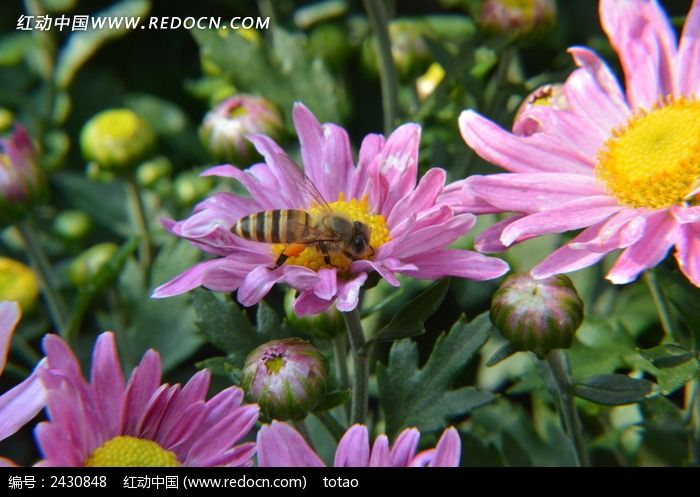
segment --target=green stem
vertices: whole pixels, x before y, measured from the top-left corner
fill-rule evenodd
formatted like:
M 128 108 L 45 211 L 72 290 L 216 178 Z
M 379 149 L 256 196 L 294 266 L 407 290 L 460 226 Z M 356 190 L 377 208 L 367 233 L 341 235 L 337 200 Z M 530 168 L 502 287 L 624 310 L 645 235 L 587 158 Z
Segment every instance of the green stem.
M 342 313 L 344 318 L 352 351 L 353 359 L 353 372 L 352 391 L 351 414 L 351 423 L 360 423 L 365 424 L 367 419 L 369 390 L 368 388 L 369 378 L 369 361 L 368 352 L 365 348 L 366 343 L 359 311 L 357 307 L 355 310 Z
M 384 118 L 384 131 L 387 136 L 391 133 L 398 117 L 398 80 L 391 50 L 391 43 L 388 30 L 388 17 L 383 0 L 362 0 L 378 44 L 379 56 L 379 68 Z
M 575 399 L 571 393 L 572 381 L 568 358 L 563 350 L 555 350 L 550 353 L 545 361 L 552 380 L 550 384 L 553 388 L 553 393 L 562 424 L 574 447 L 577 465 L 587 467 L 591 465 L 583 436 L 581 423 L 575 405 Z
M 333 342 L 335 359 L 340 387 L 342 389 L 346 389 L 350 387 L 349 373 L 347 365 L 347 347 L 346 338 L 343 334 L 334 338 Z M 345 407 L 346 416 L 348 420 L 351 415 L 350 407 L 346 402 Z
M 132 220 L 140 238 L 139 255 L 139 259 L 144 270 L 144 274 L 148 275 L 151 262 L 151 241 L 143 201 L 133 175 L 128 175 L 126 179 L 126 188 L 129 206 L 131 211 Z
M 114 287 L 110 287 L 107 292 L 112 315 L 114 320 L 114 330 L 120 353 L 126 370 L 131 370 L 135 365 L 133 353 L 130 346 L 127 334 L 127 329 L 126 320 L 121 308 L 118 294 Z
M 667 336 L 674 340 L 674 342 L 680 345 L 684 345 L 684 342 L 678 334 L 673 322 L 672 315 L 668 304 L 659 286 L 655 275 L 650 269 L 644 273 L 644 278 L 647 285 L 653 298 L 662 327 L 666 335 Z
M 336 442 L 341 439 L 345 432 L 343 426 L 327 411 L 322 411 L 320 412 L 313 412 L 314 416 L 322 423 L 327 430 L 334 438 Z
M 18 229 L 24 242 L 28 257 L 32 266 L 40 279 L 43 295 L 45 300 L 54 325 L 59 335 L 65 338 L 66 325 L 67 321 L 66 307 L 60 294 L 50 265 L 44 253 L 33 225 L 31 219 L 28 218 L 16 224 Z

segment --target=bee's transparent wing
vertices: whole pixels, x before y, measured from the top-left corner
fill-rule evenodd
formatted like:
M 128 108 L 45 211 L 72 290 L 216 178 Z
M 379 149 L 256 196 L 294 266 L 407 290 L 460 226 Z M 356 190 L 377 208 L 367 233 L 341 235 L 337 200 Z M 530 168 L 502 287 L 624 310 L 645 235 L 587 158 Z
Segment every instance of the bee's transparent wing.
M 304 225 L 294 221 L 287 221 L 290 225 L 297 228 L 296 232 L 301 233 L 305 231 L 306 235 L 289 242 L 293 243 L 306 244 L 311 244 L 319 242 L 337 242 L 341 240 L 336 233 L 326 230 L 319 226 Z
M 311 203 L 312 206 L 322 208 L 330 211 L 331 209 L 326 200 L 311 179 L 290 159 L 279 153 L 276 157 L 277 164 L 281 166 L 281 170 L 289 183 L 294 185 Z

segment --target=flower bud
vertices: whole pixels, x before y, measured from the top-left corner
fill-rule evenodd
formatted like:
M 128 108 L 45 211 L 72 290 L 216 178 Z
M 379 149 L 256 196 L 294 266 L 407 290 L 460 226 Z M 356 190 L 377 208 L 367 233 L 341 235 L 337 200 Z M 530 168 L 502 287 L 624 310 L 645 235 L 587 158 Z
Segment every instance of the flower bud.
M 540 123 L 536 117 L 532 115 L 531 110 L 538 107 L 549 107 L 556 110 L 566 110 L 570 109 L 568 100 L 563 90 L 563 85 L 559 84 L 548 84 L 539 87 L 526 97 L 518 109 L 514 118 L 513 133 L 522 136 L 529 136 L 537 132 L 542 131 Z
M 551 350 L 570 347 L 574 336 L 583 319 L 583 304 L 569 278 L 562 274 L 539 280 L 527 274 L 514 274 L 509 277 L 493 295 L 490 313 L 492 323 L 510 343 L 514 350 L 534 352 L 539 358 L 545 358 Z
M 169 177 L 172 173 L 172 164 L 168 158 L 161 156 L 159 156 L 140 165 L 136 172 L 137 183 L 144 188 L 153 188 L 160 179 Z
M 27 312 L 34 307 L 38 298 L 39 292 L 38 280 L 32 269 L 18 261 L 4 257 L 0 257 L 0 301 L 17 301 L 24 312 Z
M 512 35 L 522 37 L 532 34 L 538 31 L 543 31 L 552 26 L 556 15 L 556 5 L 554 0 L 484 0 L 478 17 L 482 28 L 488 31 L 508 36 Z
M 115 255 L 119 248 L 115 244 L 106 242 L 92 246 L 73 260 L 68 269 L 68 275 L 71 282 L 78 287 L 83 286 L 90 282 L 99 272 L 102 267 Z
M 38 158 L 30 137 L 24 128 L 16 126 L 15 132 L 8 138 L 0 140 L 0 224 L 7 224 L 17 221 L 33 206 L 35 202 L 41 199 L 46 191 L 46 180 L 38 162 Z
M 101 112 L 89 120 L 84 126 L 81 132 L 81 143 L 83 154 L 88 160 L 96 162 L 102 170 L 123 171 L 132 168 L 148 158 L 156 147 L 156 135 L 150 126 L 134 112 L 128 109 L 112 109 Z
M 56 233 L 65 240 L 79 240 L 83 238 L 90 232 L 92 225 L 90 218 L 86 213 L 78 210 L 66 210 L 57 215 L 53 223 L 53 228 Z
M 326 339 L 332 338 L 346 331 L 341 313 L 337 310 L 335 306 L 330 306 L 326 310 L 314 315 L 298 316 L 294 309 L 294 304 L 296 291 L 292 289 L 286 292 L 284 302 L 285 316 L 288 323 L 296 330 L 307 336 L 313 336 Z
M 245 138 L 249 134 L 265 134 L 274 139 L 282 133 L 282 120 L 278 111 L 272 103 L 260 97 L 239 94 L 223 101 L 205 116 L 199 131 L 202 142 L 217 160 L 235 163 L 244 163 L 251 160 L 254 150 L 252 144 Z
M 4 133 L 10 130 L 14 122 L 14 117 L 13 113 L 9 110 L 5 108 L 0 108 L 0 133 Z
M 178 204 L 187 206 L 192 204 L 201 199 L 211 190 L 214 184 L 212 177 L 206 176 L 200 176 L 191 171 L 185 171 L 176 178 L 174 186 L 175 194 Z
M 267 420 L 276 419 L 281 420 L 302 419 L 325 398 L 328 362 L 311 343 L 297 338 L 289 338 L 265 343 L 251 352 L 246 359 L 243 371 L 242 386 L 249 401 L 259 403 L 262 418 Z

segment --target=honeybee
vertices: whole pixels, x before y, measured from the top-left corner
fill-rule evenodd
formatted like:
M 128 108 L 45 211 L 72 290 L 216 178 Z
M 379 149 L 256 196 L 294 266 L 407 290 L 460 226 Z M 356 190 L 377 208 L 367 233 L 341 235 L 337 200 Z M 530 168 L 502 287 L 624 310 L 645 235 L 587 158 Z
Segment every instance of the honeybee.
M 276 244 L 288 244 L 280 254 L 273 269 L 282 265 L 290 257 L 298 256 L 307 246 L 315 246 L 323 256 L 325 264 L 331 265 L 331 255 L 339 253 L 352 260 L 364 259 L 375 254 L 370 244 L 371 228 L 367 224 L 352 219 L 343 213 L 334 211 L 313 183 L 294 163 L 280 160 L 288 180 L 299 187 L 300 191 L 310 200 L 315 212 L 301 209 L 280 209 L 258 212 L 239 219 L 231 229 L 232 233 L 246 240 Z

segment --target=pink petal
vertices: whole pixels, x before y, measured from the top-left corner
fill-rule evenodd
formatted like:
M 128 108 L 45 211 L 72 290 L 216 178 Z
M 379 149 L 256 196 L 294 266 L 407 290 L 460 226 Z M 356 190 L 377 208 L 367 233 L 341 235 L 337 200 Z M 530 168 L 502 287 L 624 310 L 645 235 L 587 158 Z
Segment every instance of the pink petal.
M 369 463 L 369 467 L 391 467 L 392 463 L 391 459 L 388 439 L 386 435 L 382 434 L 376 438 L 372 448 Z
M 467 187 L 491 204 L 506 212 L 516 212 L 529 213 L 559 208 L 562 204 L 584 197 L 605 194 L 605 188 L 595 177 L 586 175 L 559 173 L 508 173 L 483 176 L 470 176 L 466 181 Z
M 628 247 L 636 242 L 644 235 L 646 227 L 646 218 L 643 211 L 635 209 L 626 209 L 614 215 L 601 226 L 599 233 L 597 237 L 587 242 L 575 243 L 569 243 L 569 247 L 576 250 L 585 250 L 594 252 L 607 253 L 617 249 Z
M 509 217 L 494 224 L 479 234 L 476 239 L 474 245 L 477 250 L 481 252 L 494 253 L 505 251 L 508 247 L 503 244 L 501 240 L 502 234 L 504 229 L 514 222 L 525 216 L 523 214 Z
M 369 441 L 369 437 L 367 427 L 363 425 L 356 424 L 349 428 L 339 442 L 334 459 L 334 467 L 368 467 L 370 452 Z
M 50 423 L 45 421 L 38 424 L 34 431 L 35 437 L 39 444 L 44 459 L 37 464 L 40 466 L 69 466 L 71 467 L 82 466 L 87 455 L 81 451 L 75 439 L 70 437 L 69 434 L 64 427 L 59 426 L 55 423 Z
M 675 206 L 671 208 L 671 212 L 674 217 L 680 224 L 695 223 L 700 223 L 700 206 L 688 207 L 683 207 Z
M 354 310 L 357 306 L 359 302 L 359 296 L 360 290 L 367 278 L 367 273 L 361 273 L 349 280 L 339 282 L 336 306 L 339 311 L 344 312 L 348 312 Z
M 216 259 L 202 262 L 186 270 L 171 280 L 161 285 L 154 290 L 151 296 L 153 298 L 165 298 L 185 293 L 202 285 L 204 280 L 205 275 L 208 269 L 220 264 L 220 260 Z
M 434 455 L 429 465 L 431 467 L 459 467 L 461 451 L 461 441 L 458 433 L 456 429 L 451 427 L 444 431 L 435 449 Z
M 601 260 L 606 254 L 582 249 L 577 250 L 570 247 L 569 244 L 580 244 L 588 242 L 594 239 L 598 236 L 603 223 L 600 223 L 585 230 L 571 241 L 571 243 L 556 250 L 531 270 L 531 274 L 534 278 L 541 279 L 557 274 L 572 272 L 594 264 Z
M 385 140 L 382 135 L 374 134 L 369 134 L 364 138 L 360 148 L 359 154 L 358 165 L 352 178 L 347 192 L 347 198 L 355 198 L 359 199 L 369 193 L 370 187 L 369 174 L 370 165 L 375 160 L 381 151 L 385 144 Z M 375 203 L 372 207 L 376 207 Z
M 626 77 L 627 94 L 633 108 L 650 108 L 657 102 L 659 97 L 674 94 L 671 62 L 675 56 L 675 37 L 666 16 L 656 1 L 642 0 L 601 0 L 600 5 L 600 16 L 603 27 L 620 58 Z
M 103 424 L 102 432 L 114 436 L 117 432 L 119 425 L 120 408 L 125 392 L 125 382 L 118 356 L 114 334 L 110 332 L 105 332 L 98 337 L 93 352 L 91 379 L 91 387 L 101 420 Z
M 561 206 L 556 210 L 551 210 L 530 215 L 512 223 L 503 230 L 501 240 L 504 245 L 508 246 L 523 237 L 564 232 L 590 226 L 607 218 L 623 208 L 617 204 L 616 200 L 606 196 L 594 196 L 572 201 Z
M 397 467 L 403 467 L 408 466 L 410 460 L 412 459 L 416 452 L 420 438 L 420 432 L 415 428 L 407 428 L 400 433 L 392 446 L 390 455 L 392 462 L 392 466 Z
M 437 200 L 438 204 L 449 206 L 456 214 L 466 213 L 477 214 L 489 214 L 501 211 L 489 203 L 470 189 L 466 180 L 459 180 L 447 185 Z
M 434 250 L 438 250 L 453 242 L 466 233 L 473 227 L 476 219 L 472 214 L 461 214 L 449 217 L 447 220 L 438 224 L 432 224 L 422 228 L 414 228 L 406 238 L 411 242 L 406 244 L 406 240 L 399 238 L 392 240 L 381 247 L 379 254 L 382 258 L 386 254 L 401 254 L 401 258 L 405 260 L 409 259 L 413 256 Z
M 416 188 L 397 203 L 387 218 L 387 224 L 390 229 L 402 221 L 412 213 L 423 211 L 434 205 L 437 198 L 444 188 L 446 177 L 446 172 L 438 168 L 432 168 L 421 178 Z
M 39 374 L 39 370 L 46 367 L 45 360 L 42 360 L 28 377 L 20 383 L 11 389 L 0 395 L 0 440 L 3 440 L 16 432 L 37 415 L 46 403 L 46 393 L 43 385 L 40 380 Z
M 643 271 L 655 266 L 665 258 L 669 249 L 674 243 L 679 230 L 679 224 L 669 215 L 667 210 L 661 210 L 647 216 L 646 230 L 643 237 L 635 244 L 625 249 L 606 276 L 613 284 L 623 284 L 631 282 Z
M 248 442 L 235 447 L 222 453 L 211 456 L 200 461 L 200 466 L 205 467 L 243 467 L 250 466 L 252 457 L 256 454 L 256 444 L 252 442 Z
M 223 418 L 217 423 L 209 426 L 207 431 L 199 436 L 199 438 L 193 445 L 189 452 L 187 462 L 188 465 L 200 466 L 206 458 L 211 457 L 211 454 L 221 453 L 230 448 L 248 433 L 255 424 L 258 418 L 259 407 L 255 404 L 243 406 Z
M 293 303 L 294 311 L 297 316 L 315 315 L 325 311 L 332 304 L 332 300 L 328 300 L 322 299 L 317 296 L 311 291 L 302 291 Z
M 394 273 L 414 270 L 418 269 L 416 265 L 404 263 L 397 259 L 392 257 L 387 257 L 377 260 L 364 260 L 354 261 L 351 267 L 351 272 L 356 273 L 361 271 L 368 272 L 377 271 L 381 277 L 387 281 L 391 286 L 397 287 L 401 284 Z
M 144 355 L 140 363 L 133 371 L 127 385 L 121 415 L 120 432 L 124 434 L 134 434 L 152 396 L 160 385 L 161 368 L 160 355 L 150 348 Z
M 9 301 L 0 302 L 0 374 L 4 370 L 12 334 L 21 317 L 21 310 L 17 302 Z
M 293 112 L 294 122 L 301 145 L 301 152 L 305 173 L 317 187 L 327 201 L 335 201 L 341 191 L 346 191 L 353 173 L 353 160 L 348 136 L 345 130 L 333 124 L 326 124 L 322 126 L 308 109 L 302 104 L 296 102 Z
M 448 276 L 453 276 L 480 281 L 493 279 L 501 276 L 510 270 L 508 264 L 501 259 L 485 256 L 472 251 L 451 249 L 442 249 L 430 254 L 424 254 L 412 260 L 417 267 L 416 271 L 401 271 L 405 275 L 425 279 L 436 279 Z
M 695 1 L 692 5 L 689 13 L 686 19 L 680 42 L 677 63 L 677 85 L 679 93 L 688 97 L 700 94 L 700 2 Z
M 420 126 L 408 123 L 399 127 L 390 135 L 380 153 L 374 166 L 384 187 L 384 197 L 380 205 L 380 213 L 387 218 L 398 201 L 408 194 L 415 188 L 416 184 L 418 165 L 418 154 L 421 132 Z
M 594 54 L 582 48 L 572 48 L 570 50 L 575 60 L 582 68 L 576 70 L 568 77 L 564 86 L 564 91 L 572 112 L 579 116 L 585 122 L 590 129 L 587 134 L 595 132 L 597 136 L 590 144 L 597 149 L 602 145 L 609 135 L 611 130 L 625 123 L 630 113 L 623 96 L 618 90 L 611 95 L 597 77 L 603 67 L 607 68 L 601 60 Z M 595 158 L 595 152 L 588 156 Z
M 459 126 L 463 139 L 473 149 L 485 160 L 512 172 L 550 172 L 589 174 L 592 167 L 592 159 L 582 157 L 568 148 L 565 143 L 554 140 L 546 135 L 539 133 L 526 137 L 519 137 L 504 130 L 494 123 L 471 110 L 463 111 L 459 118 Z
M 257 435 L 257 449 L 258 465 L 262 467 L 321 467 L 325 466 L 321 460 L 308 445 L 302 436 L 286 423 L 272 421 L 271 425 L 263 425 Z
M 19 467 L 19 465 L 13 461 L 9 459 L 2 457 L 0 457 L 0 468 L 5 467 Z
M 329 269 L 324 268 L 319 270 L 318 273 L 319 281 L 314 286 L 314 292 L 316 296 L 323 300 L 330 300 L 334 298 L 338 289 L 337 268 Z
M 686 276 L 695 286 L 700 287 L 700 224 L 687 224 L 680 226 L 676 241 L 676 251 L 675 256 L 681 270 Z

